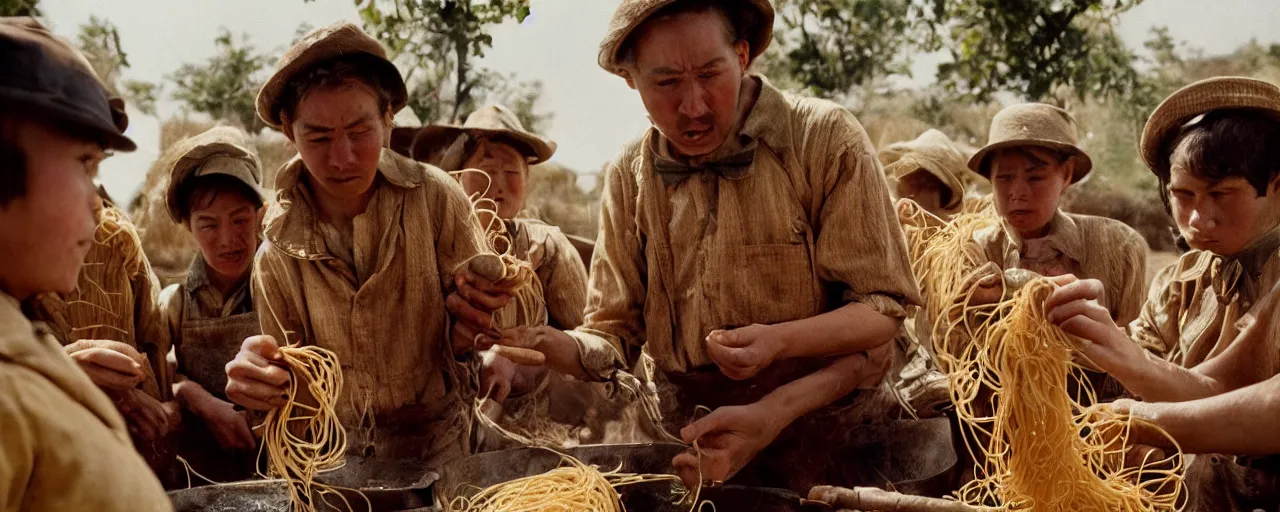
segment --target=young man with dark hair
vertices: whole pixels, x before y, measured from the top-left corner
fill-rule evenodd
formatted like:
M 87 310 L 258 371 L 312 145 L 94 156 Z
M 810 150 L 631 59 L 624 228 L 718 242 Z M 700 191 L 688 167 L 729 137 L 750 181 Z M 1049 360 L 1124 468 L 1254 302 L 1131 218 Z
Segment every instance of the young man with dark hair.
M 30 321 L 19 302 L 44 292 L 74 291 L 98 222 L 95 212 L 97 197 L 92 178 L 107 150 L 132 151 L 136 146 L 115 127 L 105 91 L 85 61 L 72 46 L 29 19 L 0 19 L 0 70 L 6 78 L 0 86 L 0 208 L 0 328 L 0 476 L 0 509 L 38 511 L 89 510 L 99 511 L 172 510 L 159 482 L 132 447 L 124 421 L 112 402 L 68 356 L 42 323 Z M 140 369 L 137 362 L 118 352 L 104 350 L 99 359 L 104 365 L 121 367 L 130 374 Z
M 1280 440 L 1275 433 L 1277 375 L 1280 371 L 1280 333 L 1275 330 L 1280 298 L 1275 290 L 1280 268 L 1280 88 L 1258 80 L 1230 77 L 1197 82 L 1175 93 L 1155 110 L 1144 131 L 1142 150 L 1144 160 L 1164 185 L 1176 224 L 1193 249 L 1157 278 L 1141 317 L 1132 324 L 1128 335 L 1112 322 L 1101 305 L 1108 297 L 1099 281 L 1063 279 L 1063 286 L 1048 299 L 1049 318 L 1066 331 L 1087 341 L 1079 350 L 1145 402 L 1119 401 L 1117 408 L 1153 422 L 1167 431 L 1186 453 L 1268 456 L 1232 459 L 1221 455 L 1196 456 L 1186 475 L 1191 498 L 1188 510 L 1275 510 L 1280 503 L 1280 470 L 1275 455 L 1280 453 Z
M 173 221 L 187 227 L 199 250 L 191 262 L 185 282 L 171 285 L 161 293 L 161 307 L 172 344 L 175 369 L 173 393 L 186 414 L 178 445 L 179 452 L 194 470 L 216 481 L 232 481 L 250 478 L 256 469 L 257 443 L 246 415 L 227 400 L 225 365 L 235 357 L 244 339 L 261 333 L 260 322 L 252 301 L 250 285 L 254 257 L 261 242 L 261 222 L 265 201 L 260 189 L 262 177 L 260 161 L 247 133 L 232 127 L 217 127 L 178 142 L 161 157 L 170 175 L 165 201 Z

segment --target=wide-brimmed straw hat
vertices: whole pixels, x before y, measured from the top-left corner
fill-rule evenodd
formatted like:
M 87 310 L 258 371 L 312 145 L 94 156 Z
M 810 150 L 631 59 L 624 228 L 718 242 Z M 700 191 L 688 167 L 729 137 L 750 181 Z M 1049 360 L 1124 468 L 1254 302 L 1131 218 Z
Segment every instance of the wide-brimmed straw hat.
M 463 150 L 469 141 L 485 138 L 496 139 L 510 144 L 525 157 L 530 166 L 550 159 L 557 149 L 556 143 L 532 133 L 525 128 L 514 112 L 500 105 L 487 105 L 470 114 L 462 125 L 431 125 L 419 129 L 408 142 L 407 150 L 396 149 L 411 158 L 433 164 L 447 171 L 458 170 L 466 157 Z
M 986 158 L 994 151 L 1014 147 L 1041 147 L 1077 157 L 1072 183 L 1080 181 L 1093 169 L 1092 158 L 1079 147 L 1077 124 L 1072 115 L 1064 109 L 1051 105 L 1039 103 L 1029 103 L 1006 107 L 996 114 L 992 121 L 987 145 L 979 150 L 968 162 L 968 168 L 989 179 L 990 173 Z
M 275 71 L 260 90 L 256 103 L 258 116 L 269 126 L 279 129 L 281 125 L 281 110 L 286 106 L 280 104 L 280 99 L 295 76 L 314 66 L 338 57 L 357 55 L 367 55 L 372 72 L 377 74 L 380 82 L 387 90 L 393 113 L 402 109 L 407 104 L 407 89 L 399 70 L 387 58 L 385 49 L 379 42 L 366 34 L 358 27 L 348 22 L 342 22 L 313 30 L 290 48 L 278 61 Z
M 600 46 L 597 63 L 608 72 L 623 76 L 619 52 L 633 32 L 652 16 L 664 8 L 685 0 L 622 0 L 612 17 L 608 31 Z M 738 26 L 739 35 L 749 42 L 752 62 L 765 52 L 773 37 L 774 10 L 769 0 L 726 0 L 725 3 L 732 17 L 741 22 L 741 9 L 754 9 L 760 17 L 750 26 Z
M 1152 171 L 1168 166 L 1170 143 L 1186 125 L 1200 116 L 1214 111 L 1225 110 L 1250 110 L 1264 113 L 1280 120 L 1280 87 L 1264 81 L 1242 77 L 1217 77 L 1193 83 L 1173 93 L 1158 106 L 1147 121 L 1143 131 L 1140 149 L 1143 160 Z
M 168 167 L 170 178 L 166 193 L 166 205 L 171 218 L 177 223 L 182 223 L 186 216 L 181 196 L 186 183 L 194 177 L 216 175 L 227 175 L 241 182 L 256 194 L 259 201 L 265 203 L 266 198 L 261 188 L 262 173 L 260 160 L 247 134 L 238 128 L 220 126 L 177 142 L 162 157 Z
M 930 129 L 914 140 L 894 143 L 887 146 L 877 154 L 888 177 L 895 180 L 900 180 L 913 173 L 922 170 L 936 177 L 950 192 L 950 199 L 942 207 L 949 210 L 959 207 L 965 195 L 965 190 L 959 176 L 967 171 L 965 156 L 946 135 L 936 129 Z
M 134 151 L 137 145 L 122 133 L 128 122 L 115 112 L 109 100 L 107 91 L 83 55 L 68 42 L 52 34 L 33 18 L 0 18 L 0 69 L 5 70 L 4 80 L 0 80 L 0 110 L 25 112 L 37 117 L 66 123 L 92 133 L 101 138 L 108 148 L 120 151 Z

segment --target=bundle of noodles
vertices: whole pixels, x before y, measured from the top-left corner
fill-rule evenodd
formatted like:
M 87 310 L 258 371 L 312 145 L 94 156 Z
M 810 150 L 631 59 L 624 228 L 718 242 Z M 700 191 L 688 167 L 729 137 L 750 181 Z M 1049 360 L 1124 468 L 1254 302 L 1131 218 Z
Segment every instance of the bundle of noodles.
M 1044 304 L 1055 285 L 1045 278 L 1035 278 L 1015 290 L 1005 289 L 1002 300 L 994 304 L 974 306 L 969 303 L 977 284 L 970 274 L 983 262 L 971 241 L 974 232 L 997 221 L 990 217 L 960 215 L 951 223 L 919 223 L 908 230 L 915 269 L 935 318 L 935 350 L 949 376 L 952 400 L 963 434 L 976 462 L 975 479 L 962 487 L 956 496 L 965 503 L 1005 510 L 1065 511 L 1077 510 L 1140 511 L 1176 510 L 1179 506 L 1183 464 L 1179 452 L 1134 463 L 1125 461 L 1125 444 L 1135 419 L 1097 414 L 1087 407 L 1095 401 L 1088 381 L 1072 358 L 1072 343 L 1067 335 L 1047 320 Z M 1073 379 L 1084 396 L 1076 398 L 1068 393 L 1068 381 Z M 899 206 L 904 219 L 920 219 L 908 206 Z
M 669 475 L 639 475 L 617 471 L 603 472 L 572 457 L 560 454 L 563 462 L 561 466 L 548 472 L 503 483 L 482 489 L 470 497 L 458 496 L 447 505 L 446 512 L 531 512 L 536 511 L 559 512 L 621 512 L 625 510 L 618 489 L 626 486 L 652 482 L 666 481 L 678 484 L 680 478 Z M 691 503 L 691 510 L 697 509 L 701 504 L 698 497 L 700 489 L 695 489 L 681 498 Z
M 122 343 L 141 352 L 146 378 L 142 385 L 142 390 L 152 397 L 167 399 L 169 395 L 168 382 L 163 382 L 164 372 L 157 372 L 151 362 L 164 362 L 164 349 L 152 343 L 150 338 L 158 337 L 162 330 L 159 325 L 150 325 L 158 321 L 142 302 L 154 305 L 154 298 L 141 297 L 137 294 L 154 292 L 154 286 L 146 287 L 142 281 L 153 279 L 148 263 L 143 254 L 138 233 L 131 222 L 117 208 L 106 206 L 99 211 L 99 224 L 79 275 L 76 290 L 63 294 L 43 294 L 31 300 L 31 308 L 38 319 L 47 323 L 55 337 L 65 345 L 85 346 L 98 344 L 97 340 L 109 340 Z
M 317 496 L 326 502 L 329 496 L 337 496 L 347 510 L 353 510 L 346 499 L 332 488 L 315 482 L 314 478 L 319 471 L 338 467 L 343 463 L 346 446 L 346 434 L 337 417 L 336 409 L 342 386 L 342 371 L 337 357 L 333 352 L 313 346 L 290 346 L 279 348 L 283 362 L 292 375 L 285 405 L 269 412 L 263 426 L 263 435 L 260 449 L 268 455 L 266 476 L 284 479 L 289 485 L 290 497 L 295 510 L 305 512 L 320 510 L 320 503 L 315 500 Z

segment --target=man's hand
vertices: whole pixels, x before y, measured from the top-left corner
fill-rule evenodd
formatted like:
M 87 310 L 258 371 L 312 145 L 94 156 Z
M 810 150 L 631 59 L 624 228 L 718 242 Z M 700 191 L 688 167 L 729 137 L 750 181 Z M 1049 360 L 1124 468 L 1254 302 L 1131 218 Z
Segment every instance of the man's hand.
M 705 481 L 722 483 L 732 477 L 745 466 L 762 450 L 774 441 L 785 426 L 778 421 L 778 414 L 757 403 L 743 406 L 722 407 L 683 429 L 680 436 L 687 443 L 697 443 L 701 453 L 701 461 L 692 449 L 673 458 L 673 464 L 687 488 L 693 488 Z
M 1084 341 L 1077 350 L 1101 369 L 1109 373 L 1120 373 L 1146 357 L 1141 348 L 1130 340 L 1113 321 L 1109 312 L 1103 305 L 1105 301 L 1105 291 L 1102 282 L 1092 279 L 1080 280 L 1072 276 L 1062 276 L 1053 280 L 1060 285 L 1048 298 L 1045 305 L 1049 321 L 1060 327 L 1063 331 Z
M 86 340 L 66 346 L 67 352 L 98 387 L 108 392 L 123 392 L 137 387 L 146 378 L 145 367 L 139 362 L 143 357 L 133 347 L 121 342 L 101 340 Z
M 1004 295 L 1004 280 L 1003 272 L 996 263 L 989 262 L 971 271 L 960 288 L 966 290 L 976 286 L 969 300 L 969 305 L 982 305 L 998 303 Z
M 147 441 L 156 441 L 162 438 L 177 427 L 177 421 L 174 417 L 177 409 L 175 402 L 162 403 L 139 389 L 134 388 L 116 394 L 115 403 L 117 408 L 125 418 L 130 433 L 137 437 Z
M 1168 454 L 1177 454 L 1178 448 L 1172 439 L 1160 429 L 1153 414 L 1147 411 L 1149 404 L 1128 399 L 1122 399 L 1111 403 L 1097 404 L 1089 409 L 1087 414 L 1092 418 L 1095 424 L 1102 424 L 1097 433 L 1108 446 L 1108 452 L 1115 454 L 1123 454 L 1122 459 L 1117 455 L 1111 464 L 1121 464 L 1127 468 L 1172 469 L 1173 461 L 1168 459 Z
M 235 358 L 226 365 L 228 380 L 225 393 L 232 402 L 253 410 L 270 410 L 284 405 L 287 401 L 287 394 L 292 376 L 288 370 L 275 364 L 281 360 L 277 343 L 272 336 L 261 335 L 248 338 L 243 342 L 241 349 Z
M 771 365 L 783 350 L 784 341 L 777 338 L 770 326 L 758 324 L 728 331 L 720 330 L 712 331 L 706 338 L 708 354 L 725 376 L 735 380 L 744 380 L 752 378 Z
M 518 365 L 490 350 L 481 353 L 482 361 L 481 381 L 480 388 L 489 400 L 499 403 L 503 403 L 510 394 L 517 375 Z
M 493 327 L 492 314 L 506 305 L 511 298 L 512 290 L 501 287 L 467 270 L 463 269 L 458 272 L 454 280 L 455 290 L 446 297 L 446 308 L 453 320 L 451 336 L 455 356 L 462 356 L 474 350 L 484 350 L 493 344 L 502 334 Z
M 221 448 L 228 450 L 246 451 L 254 449 L 257 445 L 246 415 L 243 411 L 236 410 L 233 404 L 209 395 L 207 397 L 189 405 L 192 412 L 203 420 L 218 442 Z

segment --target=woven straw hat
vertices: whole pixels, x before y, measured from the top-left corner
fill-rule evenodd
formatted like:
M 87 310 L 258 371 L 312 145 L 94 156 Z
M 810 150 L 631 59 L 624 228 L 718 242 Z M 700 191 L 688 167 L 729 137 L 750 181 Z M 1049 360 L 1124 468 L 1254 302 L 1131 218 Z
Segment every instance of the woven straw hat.
M 936 129 L 930 129 L 914 140 L 890 144 L 880 151 L 878 155 L 888 177 L 898 181 L 919 170 L 924 170 L 937 178 L 950 192 L 950 199 L 942 208 L 949 210 L 959 207 L 965 195 L 965 189 L 959 178 L 960 174 L 967 172 L 965 156 L 946 135 Z
M 110 104 L 107 91 L 84 56 L 66 40 L 55 36 L 33 18 L 2 17 L 0 21 L 0 69 L 5 70 L 4 79 L 0 81 L 0 110 L 25 112 L 43 119 L 51 119 L 71 124 L 100 136 L 109 148 L 121 151 L 134 151 L 137 145 L 122 133 L 128 122 Z
M 609 28 L 599 50 L 598 63 L 602 68 L 611 73 L 624 76 L 619 60 L 621 47 L 638 27 L 660 10 L 682 0 L 622 0 L 612 17 Z M 760 19 L 756 26 L 738 27 L 741 35 L 749 42 L 752 62 L 768 48 L 773 36 L 774 9 L 769 0 L 726 0 L 725 3 L 731 13 L 743 9 L 754 9 L 759 13 Z
M 1006 107 L 996 114 L 992 121 L 987 145 L 978 151 L 968 162 L 968 167 L 983 177 L 990 178 L 986 159 L 994 151 L 1005 148 L 1033 146 L 1046 148 L 1078 157 L 1072 183 L 1078 182 L 1092 170 L 1092 159 L 1079 147 L 1076 121 L 1070 113 L 1056 106 L 1038 103 L 1029 103 Z
M 1140 150 L 1143 160 L 1153 172 L 1168 165 L 1169 150 L 1168 146 L 1184 126 L 1195 118 L 1213 111 L 1242 109 L 1264 112 L 1280 120 L 1280 88 L 1268 82 L 1244 77 L 1219 77 L 1196 82 L 1175 92 L 1163 101 L 1151 115 L 1143 130 Z
M 186 217 L 180 196 L 186 182 L 195 177 L 221 174 L 230 176 L 242 182 L 257 194 L 259 201 L 266 203 L 266 198 L 261 188 L 262 176 L 260 160 L 247 134 L 238 128 L 220 126 L 180 141 L 167 151 L 163 158 L 169 170 L 170 178 L 166 193 L 166 205 L 171 218 L 177 223 L 182 223 Z
M 337 57 L 352 55 L 367 55 L 373 57 L 370 61 L 374 67 L 373 72 L 378 74 L 389 95 L 393 114 L 402 109 L 407 104 L 407 90 L 403 79 L 398 70 L 387 58 L 385 50 L 380 43 L 349 22 L 342 22 L 313 30 L 285 52 L 278 62 L 275 71 L 259 92 L 256 103 L 258 116 L 269 126 L 279 129 L 282 123 L 280 115 L 283 107 L 279 101 L 290 81 L 297 75 L 313 66 Z
M 418 130 L 405 150 L 398 150 L 414 159 L 434 164 L 447 171 L 453 171 L 460 168 L 466 155 L 462 154 L 466 143 L 470 140 L 485 138 L 497 138 L 516 143 L 512 146 L 525 155 L 529 165 L 540 163 L 550 159 L 557 149 L 556 143 L 527 131 L 515 113 L 501 105 L 487 105 L 469 115 L 462 125 L 431 125 Z

